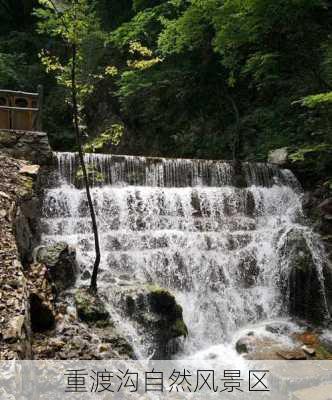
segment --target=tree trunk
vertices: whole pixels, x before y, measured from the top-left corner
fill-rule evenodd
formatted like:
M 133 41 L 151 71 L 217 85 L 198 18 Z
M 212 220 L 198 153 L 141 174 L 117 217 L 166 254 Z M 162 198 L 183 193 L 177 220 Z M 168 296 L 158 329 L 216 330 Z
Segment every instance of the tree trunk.
M 234 161 L 238 159 L 238 155 L 241 144 L 240 129 L 240 114 L 237 106 L 236 103 L 233 98 L 229 93 L 226 93 L 227 97 L 229 100 L 232 106 L 234 112 L 235 118 L 235 132 L 233 142 L 233 159 Z
M 232 143 L 232 157 L 234 161 L 238 160 L 238 154 L 242 144 L 241 132 L 240 127 L 241 129 L 241 119 L 239 109 L 233 97 L 229 92 L 226 84 L 222 81 L 222 76 L 221 79 L 221 89 L 220 98 L 223 94 L 229 102 L 233 110 L 235 119 L 235 126 L 233 138 Z
M 97 225 L 95 212 L 91 196 L 88 176 L 85 164 L 80 131 L 79 125 L 78 112 L 77 96 L 76 79 L 76 65 L 77 49 L 74 44 L 72 47 L 72 69 L 71 73 L 72 95 L 73 110 L 74 122 L 74 128 L 78 147 L 78 151 L 80 163 L 82 169 L 84 182 L 86 191 L 89 208 L 91 217 L 93 233 L 94 234 L 95 250 L 96 255 L 91 279 L 90 288 L 91 292 L 97 292 L 97 280 L 100 261 L 101 256 L 100 251 L 99 238 Z

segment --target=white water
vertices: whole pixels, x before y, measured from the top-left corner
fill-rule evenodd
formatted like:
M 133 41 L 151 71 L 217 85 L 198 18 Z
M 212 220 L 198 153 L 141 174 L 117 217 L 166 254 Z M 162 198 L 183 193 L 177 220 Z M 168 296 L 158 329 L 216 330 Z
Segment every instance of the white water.
M 235 173 L 233 164 L 208 161 L 145 159 L 141 157 L 118 157 L 90 155 L 86 157 L 96 185 L 92 190 L 101 241 L 102 260 L 99 280 L 101 289 L 110 302 L 116 303 L 111 294 L 113 285 L 124 284 L 122 276 L 127 273 L 134 281 L 156 283 L 171 290 L 183 308 L 185 321 L 190 333 L 183 350 L 186 357 L 204 356 L 212 352 L 228 354 L 240 330 L 249 325 L 276 318 L 287 318 L 288 305 L 282 295 L 283 280 L 287 273 L 288 263 L 281 253 L 288 232 L 293 229 L 301 231 L 313 252 L 318 271 L 322 268 L 319 253 L 311 229 L 303 225 L 300 188 L 291 172 L 262 164 L 242 164 L 248 187 L 240 189 L 232 186 Z M 94 259 L 94 246 L 85 192 L 73 186 L 77 160 L 72 153 L 57 153 L 60 183 L 46 191 L 42 219 L 43 242 L 65 241 L 77 247 L 79 261 L 83 269 L 90 269 Z M 144 344 L 129 321 L 118 315 L 118 321 L 134 342 L 138 354 L 146 357 Z

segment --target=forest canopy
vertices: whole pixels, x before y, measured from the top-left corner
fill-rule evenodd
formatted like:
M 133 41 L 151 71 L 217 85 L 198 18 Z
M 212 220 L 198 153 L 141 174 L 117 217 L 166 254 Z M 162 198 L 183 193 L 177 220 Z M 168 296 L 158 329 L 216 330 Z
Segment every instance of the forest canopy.
M 327 177 L 331 166 L 332 128 L 332 4 L 324 0 L 72 0 L 86 3 L 94 29 L 82 38 L 82 49 L 79 61 L 83 71 L 80 77 L 87 90 L 81 100 L 80 109 L 87 150 L 160 156 L 252 160 L 265 160 L 269 151 L 279 147 L 289 147 L 294 162 L 305 163 Z M 67 88 L 50 72 L 51 66 L 44 62 L 48 57 L 66 65 L 69 56 L 61 37 L 50 33 L 44 25 L 46 8 L 43 1 L 31 0 L 0 0 L 0 84 L 2 88 L 35 90 L 38 84 L 44 84 L 46 96 L 43 128 L 49 133 L 53 148 L 57 150 L 75 150 L 75 143 L 72 125 L 72 110 Z M 65 12 L 68 0 L 56 2 L 60 12 Z

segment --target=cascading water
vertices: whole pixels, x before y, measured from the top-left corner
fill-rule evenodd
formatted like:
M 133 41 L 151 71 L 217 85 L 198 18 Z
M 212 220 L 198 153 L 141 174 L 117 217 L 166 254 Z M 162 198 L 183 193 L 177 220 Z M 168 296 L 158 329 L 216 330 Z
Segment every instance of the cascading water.
M 323 265 L 319 245 L 311 229 L 303 223 L 300 186 L 292 173 L 269 165 L 245 163 L 238 165 L 228 162 L 193 160 L 173 160 L 126 156 L 86 155 L 89 174 L 93 185 L 92 194 L 96 210 L 101 241 L 102 259 L 99 280 L 100 289 L 115 309 L 117 305 L 111 290 L 114 286 L 124 284 L 121 277 L 129 275 L 132 280 L 157 284 L 172 291 L 183 308 L 184 318 L 189 330 L 189 337 L 185 342 L 182 356 L 191 356 L 217 345 L 231 343 L 239 329 L 251 324 L 270 319 L 288 316 L 287 291 L 287 275 L 290 263 L 284 248 L 290 232 L 298 232 L 311 250 L 320 281 L 326 316 L 328 309 L 324 292 Z M 80 173 L 76 156 L 71 153 L 56 153 L 59 181 L 46 191 L 41 221 L 43 243 L 65 241 L 77 248 L 79 261 L 83 271 L 93 265 L 94 245 L 85 191 L 79 188 Z M 136 335 L 135 328 L 120 315 L 119 323 L 135 343 L 137 353 L 146 357 L 144 341 Z M 239 167 L 243 178 L 239 185 Z

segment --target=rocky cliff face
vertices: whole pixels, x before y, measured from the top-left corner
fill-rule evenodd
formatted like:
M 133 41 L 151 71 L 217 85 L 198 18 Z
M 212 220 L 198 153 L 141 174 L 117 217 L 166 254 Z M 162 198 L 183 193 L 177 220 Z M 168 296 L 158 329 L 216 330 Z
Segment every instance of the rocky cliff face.
M 27 263 L 33 244 L 33 234 L 34 230 L 31 205 L 37 201 L 34 190 L 36 175 L 38 168 L 29 164 L 28 162 L 16 160 L 0 154 L 0 278 L 0 324 L 1 328 L 0 339 L 0 359 L 28 358 L 31 356 L 29 311 L 28 290 L 27 280 L 24 273 L 23 265 Z

